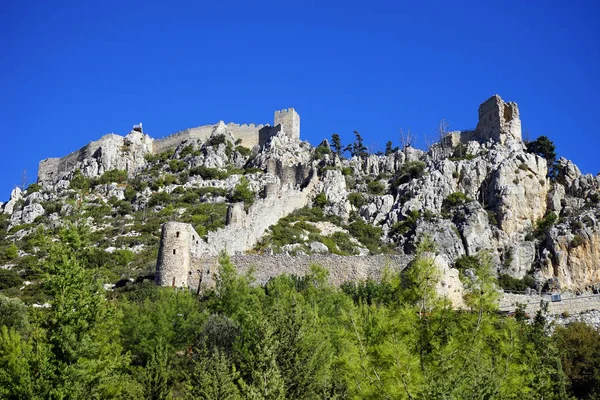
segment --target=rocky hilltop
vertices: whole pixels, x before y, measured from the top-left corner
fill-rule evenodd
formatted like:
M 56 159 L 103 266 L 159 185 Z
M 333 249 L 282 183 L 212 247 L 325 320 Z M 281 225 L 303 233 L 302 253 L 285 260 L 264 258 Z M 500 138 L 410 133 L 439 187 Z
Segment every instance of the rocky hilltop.
M 276 112 L 273 126 L 218 123 L 184 131 L 159 141 L 136 129 L 124 137 L 110 134 L 65 157 L 41 161 L 38 182 L 23 190 L 14 188 L 7 203 L 0 204 L 5 231 L 2 235 L 2 264 L 33 284 L 28 271 L 45 255 L 39 254 L 36 239 L 41 232 L 52 235 L 68 221 L 84 221 L 91 229 L 96 246 L 94 261 L 113 282 L 154 273 L 163 222 L 174 221 L 191 224 L 197 246 L 192 250 L 197 257 L 214 256 L 223 250 L 236 254 L 301 256 L 306 255 L 364 256 L 384 253 L 409 259 L 419 241 L 428 236 L 436 242 L 438 256 L 451 275 L 483 251 L 490 255 L 496 272 L 504 284 L 548 290 L 557 289 L 579 291 L 600 289 L 600 176 L 584 175 L 571 161 L 550 155 L 548 139 L 527 143 L 522 140 L 519 110 L 515 103 L 505 103 L 497 94 L 480 105 L 476 130 L 451 132 L 440 131 L 440 140 L 425 151 L 413 148 L 410 143 L 375 154 L 369 154 L 358 133 L 355 142 L 344 148 L 336 135 L 315 147 L 300 139 L 300 116 L 292 109 Z

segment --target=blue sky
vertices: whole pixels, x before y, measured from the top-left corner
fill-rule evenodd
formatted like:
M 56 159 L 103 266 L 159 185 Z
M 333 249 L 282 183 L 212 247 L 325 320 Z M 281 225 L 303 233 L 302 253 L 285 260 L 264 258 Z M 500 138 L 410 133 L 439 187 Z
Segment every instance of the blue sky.
M 134 123 L 143 122 L 146 133 L 158 138 L 185 128 L 217 122 L 272 123 L 273 111 L 294 106 L 301 115 L 301 136 L 315 145 L 338 132 L 345 143 L 353 140 L 353 130 L 359 131 L 368 145 L 383 146 L 388 139 L 398 143 L 400 129 L 411 129 L 423 146 L 425 135 L 433 136 L 439 120 L 445 118 L 454 130 L 473 128 L 477 122 L 477 106 L 495 93 L 519 104 L 524 131 L 532 138 L 545 134 L 555 142 L 558 154 L 574 160 L 584 172 L 598 174 L 600 87 L 600 4 L 596 1 L 501 1 L 408 2 L 394 1 L 210 2 L 200 1 L 144 2 L 110 1 L 0 1 L 0 40 L 3 58 L 0 69 L 0 133 L 2 140 L 0 163 L 0 201 L 6 201 L 26 169 L 30 183 L 35 180 L 39 160 L 65 155 L 108 133 L 126 134 Z

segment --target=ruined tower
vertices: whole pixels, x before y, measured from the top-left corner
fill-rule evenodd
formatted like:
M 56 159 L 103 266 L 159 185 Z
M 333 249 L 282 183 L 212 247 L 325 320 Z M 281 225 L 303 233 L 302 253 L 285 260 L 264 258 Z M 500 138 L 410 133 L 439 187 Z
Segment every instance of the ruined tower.
M 200 240 L 199 236 L 190 224 L 177 222 L 168 222 L 163 224 L 155 280 L 158 285 L 164 286 L 187 287 L 194 256 Z
M 476 139 L 481 142 L 485 142 L 491 139 L 504 145 L 509 137 L 510 138 L 522 141 L 521 124 L 518 107 L 516 103 L 512 102 L 507 103 L 502 100 L 499 95 L 494 95 L 479 106 L 479 121 L 475 131 Z
M 279 111 L 275 111 L 274 118 L 274 126 L 276 127 L 280 125 L 282 130 L 288 135 L 299 140 L 300 136 L 300 118 L 297 112 L 292 108 L 284 109 Z

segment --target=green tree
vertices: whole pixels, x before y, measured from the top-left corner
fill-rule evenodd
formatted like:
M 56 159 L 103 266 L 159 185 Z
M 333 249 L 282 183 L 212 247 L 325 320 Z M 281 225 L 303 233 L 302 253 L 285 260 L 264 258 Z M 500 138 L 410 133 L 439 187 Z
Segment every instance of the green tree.
M 82 254 L 88 246 L 89 233 L 84 226 L 65 228 L 60 233 L 61 241 L 52 245 L 45 267 L 47 272 L 46 287 L 53 300 L 46 319 L 42 326 L 46 332 L 49 351 L 48 356 L 52 365 L 51 386 L 48 390 L 47 398 L 81 398 L 85 397 L 114 398 L 137 392 L 139 388 L 131 378 L 124 373 L 124 369 L 129 363 L 129 358 L 123 352 L 119 341 L 118 310 L 105 300 L 100 283 L 81 261 Z
M 17 258 L 18 256 L 18 250 L 17 246 L 13 243 L 11 243 L 6 249 L 6 258 L 9 260 L 13 260 Z
M 343 151 L 349 151 L 352 157 L 365 158 L 369 155 L 367 147 L 364 144 L 362 137 L 358 131 L 354 131 L 355 137 L 356 138 L 354 142 L 346 147 Z
M 236 400 L 241 398 L 240 392 L 236 384 L 239 379 L 239 375 L 231 361 L 227 355 L 217 348 L 210 352 L 206 351 L 200 351 L 194 358 L 192 363 L 193 367 L 192 371 L 188 378 L 187 387 L 186 391 L 191 398 L 198 399 L 208 399 Z
M 398 151 L 399 149 L 399 147 L 398 146 L 394 147 L 392 141 L 387 141 L 385 147 L 385 155 L 387 156 L 392 154 Z
M 539 136 L 536 140 L 526 143 L 527 151 L 534 154 L 538 155 L 546 159 L 548 168 L 548 174 L 552 177 L 556 175 L 556 167 L 555 169 L 556 160 L 555 145 L 548 137 L 544 136 Z
M 163 343 L 159 341 L 145 368 L 142 369 L 142 382 L 144 389 L 144 398 L 150 400 L 168 400 L 172 398 L 172 393 L 169 386 L 169 381 L 172 374 L 171 369 L 170 348 Z
M 335 153 L 336 154 L 341 157 L 343 151 L 343 147 L 340 136 L 337 134 L 332 134 L 332 146 Z
M 600 394 L 600 333 L 592 327 L 582 322 L 575 322 L 565 327 L 557 327 L 554 335 L 554 339 L 559 349 L 563 368 L 568 381 L 569 392 L 580 399 L 597 398 Z
M 5 326 L 10 329 L 11 328 L 20 333 L 25 333 L 29 330 L 30 326 L 27 310 L 27 306 L 18 298 L 11 298 L 1 295 L 0 296 L 0 326 Z
M 255 193 L 251 189 L 248 181 L 246 177 L 242 176 L 239 182 L 235 187 L 230 198 L 231 202 L 244 202 L 246 208 L 250 207 L 253 203 L 255 199 Z

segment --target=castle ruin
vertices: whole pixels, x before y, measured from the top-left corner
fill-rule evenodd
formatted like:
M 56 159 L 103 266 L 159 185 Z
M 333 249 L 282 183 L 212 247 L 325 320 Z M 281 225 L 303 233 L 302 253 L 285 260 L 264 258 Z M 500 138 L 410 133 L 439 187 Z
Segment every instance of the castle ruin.
M 198 240 L 198 236 L 191 225 L 174 222 L 164 223 L 157 265 L 156 281 L 158 285 L 196 288 L 200 284 L 210 286 L 215 283 L 211 274 L 215 272 L 219 253 L 224 250 L 231 254 L 235 264 L 243 271 L 255 266 L 255 274 L 263 282 L 281 273 L 304 274 L 308 271 L 310 262 L 316 262 L 330 269 L 333 282 L 341 284 L 346 279 L 377 278 L 386 264 L 396 270 L 404 268 L 409 261 L 401 257 L 388 257 L 385 262 L 376 256 L 364 256 L 344 257 L 325 255 L 305 257 L 254 256 L 244 255 L 247 250 L 252 249 L 267 229 L 292 212 L 309 204 L 315 196 L 313 189 L 318 180 L 317 174 L 311 172 L 311 165 L 283 166 L 281 159 L 271 159 L 266 170 L 279 178 L 278 188 L 271 188 L 265 199 L 259 199 L 246 213 L 241 204 L 230 204 L 227 216 L 227 225 L 218 231 L 210 232 L 206 240 Z M 479 106 L 479 121 L 476 130 L 449 133 L 444 139 L 452 147 L 474 140 L 483 143 L 491 141 L 504 144 L 511 140 L 521 141 L 521 125 L 517 103 L 505 103 L 497 94 Z M 275 112 L 274 127 L 269 131 L 270 136 L 282 131 L 299 141 L 300 120 L 298 114 L 292 109 Z M 296 184 L 311 176 L 304 188 Z M 260 135 L 254 134 L 253 140 L 260 140 Z M 192 131 L 197 138 L 200 131 Z
M 480 105 L 478 112 L 478 122 L 477 126 L 474 130 L 456 131 L 448 133 L 444 140 L 446 147 L 455 147 L 461 144 L 465 144 L 471 141 L 476 141 L 480 143 L 485 143 L 491 141 L 504 145 L 510 140 L 522 141 L 521 123 L 519 111 L 517 104 L 513 102 L 504 102 L 499 95 L 494 95 Z
M 266 125 L 225 123 L 221 121 L 215 124 L 187 129 L 161 139 L 154 139 L 141 131 L 141 122 L 138 129 L 134 129 L 125 137 L 114 134 L 108 134 L 97 140 L 66 156 L 59 158 L 50 158 L 40 161 L 38 169 L 38 182 L 42 185 L 54 184 L 63 179 L 68 179 L 75 169 L 79 169 L 84 176 L 93 177 L 113 169 L 125 170 L 131 173 L 145 165 L 145 154 L 158 154 L 175 149 L 184 142 L 194 140 L 205 142 L 212 136 L 218 134 L 229 134 L 243 146 L 251 149 L 257 146 L 263 146 L 275 135 L 282 131 L 292 138 L 300 140 L 300 117 L 293 107 L 274 112 L 274 126 Z

